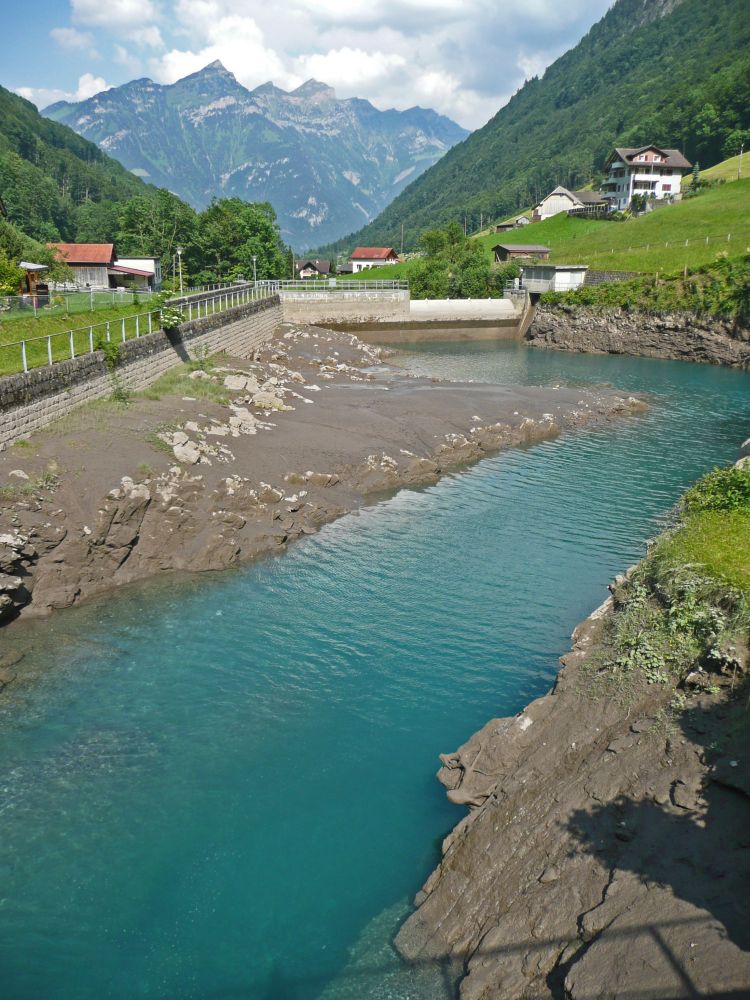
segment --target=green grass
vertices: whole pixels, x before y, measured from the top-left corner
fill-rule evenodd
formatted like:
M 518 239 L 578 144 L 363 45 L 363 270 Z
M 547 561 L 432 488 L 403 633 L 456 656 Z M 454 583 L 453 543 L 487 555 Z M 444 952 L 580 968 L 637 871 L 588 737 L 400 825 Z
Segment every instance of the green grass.
M 70 315 L 56 315 L 40 314 L 36 319 L 32 316 L 12 319 L 0 318 L 0 375 L 23 371 L 20 347 L 7 345 L 27 340 L 27 363 L 30 368 L 48 363 L 48 348 L 47 337 L 52 336 L 51 348 L 53 360 L 62 360 L 71 357 L 69 331 L 73 330 L 74 351 L 76 355 L 87 352 L 90 346 L 89 325 L 84 325 L 88 318 L 94 326 L 93 337 L 106 328 L 102 324 L 110 323 L 110 336 L 113 341 L 121 341 L 124 327 L 126 339 L 134 338 L 136 331 L 136 317 L 148 311 L 149 303 L 128 304 L 118 308 L 99 310 L 93 313 Z M 147 323 L 139 320 L 138 327 L 141 334 L 148 331 Z
M 740 156 L 736 155 L 700 172 L 700 179 L 705 180 L 723 180 L 728 182 L 740 179 L 738 175 L 740 167 Z M 743 157 L 742 167 L 745 178 L 750 177 L 750 149 Z M 693 176 L 689 174 L 683 178 L 683 189 L 689 188 Z
M 658 543 L 654 557 L 675 567 L 690 566 L 709 577 L 750 595 L 750 513 L 746 510 L 709 510 L 691 515 L 678 530 Z
M 223 380 L 216 382 L 205 379 L 190 379 L 190 373 L 200 366 L 193 361 L 173 367 L 159 379 L 146 389 L 136 394 L 136 398 L 143 398 L 153 400 L 159 400 L 165 396 L 189 396 L 196 399 L 205 400 L 221 403 L 227 403 L 232 397 L 232 393 L 224 387 Z M 210 371 L 212 363 L 211 359 L 206 359 L 206 370 Z
M 552 248 L 551 261 L 558 263 L 587 263 L 592 269 L 637 271 L 645 273 L 676 273 L 686 267 L 695 267 L 713 261 L 719 252 L 727 251 L 733 256 L 745 251 L 750 242 L 750 177 L 733 184 L 725 184 L 673 205 L 666 206 L 644 216 L 619 222 L 570 217 L 563 213 L 504 236 L 494 234 L 480 238 L 489 251 L 498 242 L 538 243 Z M 716 237 L 706 243 L 706 236 Z

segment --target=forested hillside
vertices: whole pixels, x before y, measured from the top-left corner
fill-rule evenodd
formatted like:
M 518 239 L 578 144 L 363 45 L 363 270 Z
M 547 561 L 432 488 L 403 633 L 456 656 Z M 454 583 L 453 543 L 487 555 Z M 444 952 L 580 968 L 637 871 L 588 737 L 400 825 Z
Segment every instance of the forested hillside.
M 93 144 L 66 127 L 44 118 L 30 102 L 0 87 L 0 193 L 7 218 L 28 235 L 40 240 L 90 241 L 109 238 L 116 223 L 116 205 L 148 190 L 145 184 Z
M 21 257 L 52 265 L 54 255 L 43 245 L 48 242 L 115 242 L 120 254 L 160 256 L 165 274 L 170 270 L 177 246 L 183 246 L 183 277 L 200 282 L 251 275 L 254 255 L 258 278 L 276 277 L 290 269 L 288 250 L 282 242 L 274 210 L 268 203 L 251 204 L 237 199 L 221 199 L 199 213 L 169 191 L 148 185 L 71 129 L 42 117 L 30 103 L 0 87 L 0 216 L 0 271 L 10 269 L 0 284 L 7 295 L 17 284 L 15 265 Z
M 481 212 L 485 220 L 502 218 L 523 207 L 532 205 L 558 183 L 574 189 L 598 178 L 606 158 L 614 145 L 635 146 L 649 142 L 681 148 L 689 159 L 706 167 L 738 152 L 741 141 L 750 141 L 750 22 L 746 0 L 619 0 L 576 46 L 550 66 L 542 78 L 530 80 L 492 120 L 410 185 L 376 220 L 347 239 L 323 248 L 320 253 L 348 250 L 353 245 L 400 245 L 403 224 L 406 249 L 414 247 L 422 229 L 468 218 L 469 231 L 478 228 Z

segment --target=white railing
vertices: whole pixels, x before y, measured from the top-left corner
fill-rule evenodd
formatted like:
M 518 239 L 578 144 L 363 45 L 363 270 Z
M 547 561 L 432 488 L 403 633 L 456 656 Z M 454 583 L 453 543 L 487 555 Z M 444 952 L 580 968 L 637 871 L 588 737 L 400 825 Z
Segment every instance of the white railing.
M 289 291 L 348 291 L 352 292 L 370 290 L 401 291 L 408 291 L 410 283 L 406 280 L 348 279 L 334 277 L 326 279 L 308 279 L 261 281 L 257 283 L 258 287 L 271 288 L 278 293 Z
M 117 289 L 111 290 L 75 289 L 69 290 L 58 290 L 52 289 L 48 292 L 0 297 L 0 320 L 11 320 L 17 315 L 22 316 L 31 313 L 35 316 L 40 315 L 68 315 L 78 312 L 94 312 L 99 309 L 120 305 L 130 297 L 139 299 L 150 299 L 153 293 L 150 289 Z
M 0 345 L 0 375 L 24 372 L 94 352 L 108 343 L 120 343 L 152 333 L 161 328 L 161 309 L 133 314 L 106 322 Z M 178 300 L 184 321 L 198 320 L 254 301 L 271 297 L 274 293 L 263 288 L 255 288 L 251 284 L 240 287 L 227 286 L 222 290 L 185 302 Z

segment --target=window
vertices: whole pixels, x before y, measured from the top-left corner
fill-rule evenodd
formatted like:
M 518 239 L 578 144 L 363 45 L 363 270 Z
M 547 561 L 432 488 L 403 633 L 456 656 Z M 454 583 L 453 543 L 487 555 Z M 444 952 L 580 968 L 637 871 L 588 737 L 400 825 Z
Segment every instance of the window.
M 667 192 L 671 191 L 671 183 L 669 184 L 664 183 L 662 186 L 663 191 Z

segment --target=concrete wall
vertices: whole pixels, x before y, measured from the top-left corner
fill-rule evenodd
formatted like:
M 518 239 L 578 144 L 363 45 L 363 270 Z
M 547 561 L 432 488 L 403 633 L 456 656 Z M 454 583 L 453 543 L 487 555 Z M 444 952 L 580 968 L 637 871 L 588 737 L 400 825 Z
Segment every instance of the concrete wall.
M 277 296 L 183 324 L 173 335 L 160 331 L 123 343 L 120 348 L 121 361 L 117 369 L 118 381 L 129 391 L 144 389 L 176 364 L 201 354 L 222 351 L 240 357 L 250 357 L 263 344 L 271 339 L 282 318 L 280 300 Z M 0 450 L 20 437 L 26 436 L 68 413 L 79 405 L 112 394 L 112 379 L 106 367 L 103 351 L 0 379 Z
M 289 322 L 328 326 L 367 324 L 375 322 L 388 322 L 407 321 L 409 317 L 409 291 L 370 290 L 348 291 L 331 289 L 316 291 L 281 291 L 281 298 L 284 321 Z

